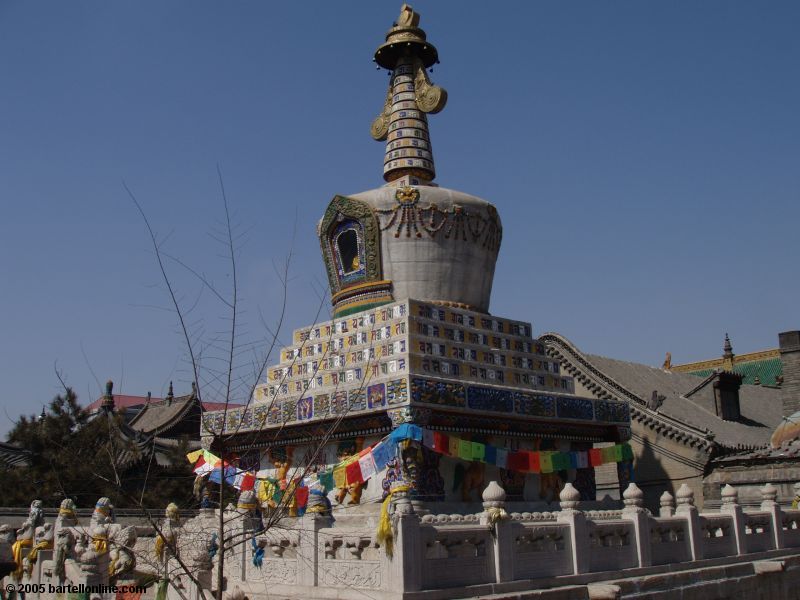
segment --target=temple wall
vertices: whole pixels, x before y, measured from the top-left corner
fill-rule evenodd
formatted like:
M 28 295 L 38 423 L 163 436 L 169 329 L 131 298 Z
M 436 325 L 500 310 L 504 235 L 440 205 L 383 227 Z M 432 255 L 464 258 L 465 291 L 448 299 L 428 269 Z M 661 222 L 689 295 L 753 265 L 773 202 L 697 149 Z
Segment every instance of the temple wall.
M 798 492 L 794 483 L 800 480 L 800 464 L 794 461 L 788 460 L 784 462 L 775 461 L 765 464 L 756 464 L 721 466 L 716 467 L 703 481 L 706 505 L 712 508 L 720 506 L 721 500 L 721 490 L 724 485 L 729 484 L 738 490 L 741 505 L 748 507 L 756 506 L 760 501 L 760 488 L 769 482 L 778 489 L 778 500 L 783 504 L 790 504 Z
M 632 437 L 630 443 L 634 451 L 633 479 L 645 493 L 645 506 L 652 510 L 658 509 L 660 496 L 665 490 L 674 496 L 678 487 L 685 483 L 692 489 L 697 499 L 697 505 L 702 508 L 704 504 L 704 489 L 703 484 L 704 468 L 708 460 L 708 455 L 703 451 L 657 433 L 649 427 L 636 420 L 631 420 Z M 598 494 L 608 493 L 612 497 L 620 497 L 612 495 L 619 489 L 618 474 L 611 464 L 596 468 Z M 576 396 L 591 397 L 595 394 L 578 380 L 574 379 Z M 600 443 L 596 447 L 607 445 Z
M 658 509 L 660 495 L 667 491 L 674 496 L 680 486 L 685 483 L 694 492 L 698 507 L 704 508 L 703 468 L 709 456 L 704 452 L 658 434 L 635 420 L 632 424 L 632 438 L 630 442 L 635 454 L 634 465 L 635 480 L 645 494 L 645 505 L 652 510 Z

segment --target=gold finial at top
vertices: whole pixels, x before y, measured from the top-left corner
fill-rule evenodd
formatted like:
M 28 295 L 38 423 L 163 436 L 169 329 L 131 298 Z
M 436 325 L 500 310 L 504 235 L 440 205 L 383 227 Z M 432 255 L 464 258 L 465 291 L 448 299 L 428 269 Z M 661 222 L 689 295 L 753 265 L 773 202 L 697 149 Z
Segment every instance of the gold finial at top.
M 393 72 L 382 111 L 372 123 L 371 136 L 378 141 L 388 140 L 384 164 L 384 179 L 388 182 L 396 181 L 405 175 L 412 175 L 419 181 L 431 182 L 435 175 L 426 116 L 443 110 L 447 100 L 447 91 L 429 81 L 427 69 L 439 62 L 437 49 L 428 41 L 425 33 L 419 26 L 420 16 L 408 4 L 403 4 L 398 18 L 386 35 L 385 42 L 377 49 L 374 60 L 380 66 Z
M 412 7 L 404 3 L 401 7 L 401 11 L 396 23 L 396 26 L 401 27 L 419 27 L 419 14 L 414 11 Z

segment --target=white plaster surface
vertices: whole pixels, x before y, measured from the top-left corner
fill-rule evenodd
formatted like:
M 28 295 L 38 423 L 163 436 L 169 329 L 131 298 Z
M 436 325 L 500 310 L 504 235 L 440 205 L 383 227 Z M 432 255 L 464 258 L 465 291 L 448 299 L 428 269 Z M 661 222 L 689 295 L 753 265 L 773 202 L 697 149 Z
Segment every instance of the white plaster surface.
M 420 228 L 421 237 L 416 237 L 413 232 L 408 237 L 404 228 L 398 238 L 394 235 L 399 222 L 399 215 L 395 223 L 380 234 L 384 278 L 393 281 L 393 294 L 396 300 L 411 298 L 429 301 L 446 301 L 463 303 L 483 312 L 488 312 L 495 266 L 498 251 L 483 247 L 483 237 L 474 242 L 468 230 L 465 239 L 445 238 L 445 227 L 433 236 Z M 444 211 L 449 211 L 455 206 L 461 206 L 466 212 L 488 218 L 492 205 L 487 201 L 465 193 L 440 187 L 417 186 L 420 196 L 417 206 L 423 207 L 434 204 Z M 397 206 L 394 187 L 384 187 L 351 195 L 351 197 L 365 202 L 377 210 L 389 210 Z M 378 215 L 381 227 L 385 226 L 391 216 Z

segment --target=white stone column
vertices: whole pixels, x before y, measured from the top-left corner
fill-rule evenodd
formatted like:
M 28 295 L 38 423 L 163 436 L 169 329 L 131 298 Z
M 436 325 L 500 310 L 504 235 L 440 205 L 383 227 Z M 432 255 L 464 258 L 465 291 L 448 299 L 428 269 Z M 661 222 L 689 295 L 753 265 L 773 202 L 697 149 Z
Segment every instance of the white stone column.
M 762 500 L 760 507 L 761 511 L 768 512 L 770 516 L 773 534 L 773 540 L 775 549 L 781 549 L 785 547 L 783 525 L 783 513 L 779 505 L 776 500 L 778 492 L 778 489 L 770 483 L 768 483 L 760 489 Z
M 557 514 L 557 522 L 570 525 L 570 542 L 572 551 L 573 567 L 573 574 L 580 574 L 589 572 L 589 542 L 588 527 L 584 513 L 578 510 L 580 494 L 571 483 L 566 483 L 560 494 L 561 511 Z
M 38 557 L 32 575 L 32 580 L 35 579 L 34 583 L 46 585 L 46 578 L 43 573 L 44 563 L 47 562 L 52 564 L 53 554 L 53 549 L 48 549 L 38 551 Z M 44 598 L 48 596 L 47 590 L 43 593 L 37 593 L 36 597 L 40 598 Z
M 297 551 L 299 557 L 298 564 L 304 565 L 297 570 L 297 585 L 317 586 L 319 581 L 320 556 L 319 539 L 319 530 L 332 526 L 331 517 L 316 513 L 306 513 L 302 518 L 298 519 L 299 525 L 299 539 Z
M 415 513 L 407 492 L 397 491 L 393 493 L 392 510 L 395 528 L 393 557 L 387 559 L 387 569 L 389 588 L 392 592 L 399 593 L 417 591 L 421 589 L 422 579 L 421 566 L 423 558 L 422 554 L 419 516 Z
M 703 558 L 704 553 L 703 548 L 703 544 L 699 513 L 694 503 L 694 493 L 688 485 L 683 483 L 677 492 L 677 508 L 675 512 L 676 516 L 686 519 L 689 538 L 690 551 L 692 560 L 699 560 Z
M 731 516 L 733 521 L 732 528 L 735 535 L 737 554 L 742 555 L 747 553 L 745 524 L 744 515 L 741 507 L 738 503 L 738 493 L 735 488 L 728 484 L 722 489 L 722 504 L 719 512 L 723 514 L 727 514 Z
M 675 504 L 673 496 L 666 490 L 660 497 L 660 507 L 659 516 L 662 518 L 668 518 L 674 516 L 675 512 Z
M 623 494 L 625 506 L 622 512 L 622 519 L 633 522 L 639 566 L 643 567 L 652 565 L 652 551 L 650 535 L 650 518 L 643 506 L 643 501 L 644 493 L 635 483 L 631 482 Z
M 505 510 L 505 503 L 506 493 L 496 480 L 492 480 L 484 490 L 482 495 L 484 511 L 480 517 L 481 524 L 486 526 L 492 531 L 493 551 L 493 557 L 496 581 L 499 583 L 514 580 L 513 524 Z

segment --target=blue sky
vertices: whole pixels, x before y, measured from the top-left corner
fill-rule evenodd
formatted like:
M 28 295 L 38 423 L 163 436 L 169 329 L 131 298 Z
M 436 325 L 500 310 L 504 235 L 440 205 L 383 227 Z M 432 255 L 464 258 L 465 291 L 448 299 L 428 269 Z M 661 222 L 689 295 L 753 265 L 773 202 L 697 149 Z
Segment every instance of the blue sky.
M 178 393 L 188 389 L 185 352 L 144 228 L 121 183 L 131 186 L 168 250 L 225 287 L 231 276 L 211 235 L 223 217 L 216 168 L 219 163 L 237 228 L 243 336 L 254 341 L 264 336 L 260 314 L 272 324 L 282 301 L 273 266 L 294 251 L 285 332 L 314 320 L 324 277 L 315 226 L 333 195 L 352 193 L 380 186 L 383 146 L 369 138 L 369 125 L 381 106 L 389 79 L 370 62 L 401 2 L 292 3 L 183 1 L 0 2 L 0 282 L 0 356 L 5 414 L 0 415 L 0 433 L 21 413 L 37 412 L 59 389 L 54 363 L 86 403 L 100 394 L 96 380 L 114 379 L 121 393 L 162 395 L 173 378 Z M 447 108 L 429 119 L 439 184 L 484 197 L 497 205 L 505 227 L 492 300 L 492 313 L 533 322 L 534 332 L 559 331 L 587 351 L 659 366 L 668 350 L 676 363 L 718 356 L 727 330 L 738 353 L 776 346 L 778 331 L 800 327 L 797 234 L 800 217 L 800 79 L 800 4 L 793 2 L 513 2 L 494 4 L 437 0 L 414 4 L 441 59 L 431 78 L 450 92 Z M 190 321 L 208 335 L 226 330 L 223 312 L 186 272 L 169 263 L 183 302 L 194 306 Z

